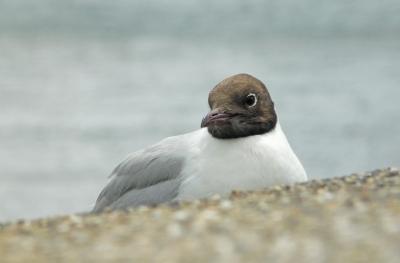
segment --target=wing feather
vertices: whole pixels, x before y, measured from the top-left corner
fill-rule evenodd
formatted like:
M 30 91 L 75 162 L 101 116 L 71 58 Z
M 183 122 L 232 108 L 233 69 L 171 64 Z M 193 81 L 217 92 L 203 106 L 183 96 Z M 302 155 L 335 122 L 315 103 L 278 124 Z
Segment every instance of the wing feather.
M 180 183 L 179 177 L 184 163 L 186 151 L 184 141 L 181 136 L 174 136 L 166 139 L 156 144 L 142 150 L 129 154 L 113 171 L 109 177 L 111 179 L 99 196 L 94 207 L 93 212 L 97 212 L 101 211 L 108 206 L 113 209 L 142 205 L 149 205 L 166 202 L 170 201 L 177 196 Z

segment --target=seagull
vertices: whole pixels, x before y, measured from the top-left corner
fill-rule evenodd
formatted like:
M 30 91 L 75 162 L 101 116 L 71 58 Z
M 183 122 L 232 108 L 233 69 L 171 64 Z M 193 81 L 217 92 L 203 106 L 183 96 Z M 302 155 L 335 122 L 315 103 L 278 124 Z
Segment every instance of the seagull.
M 200 129 L 190 133 L 167 138 L 153 145 L 130 154 L 114 169 L 109 177 L 110 181 L 100 193 L 92 212 L 101 212 L 107 207 L 112 210 L 169 203 L 182 200 L 193 200 L 207 198 L 217 194 L 221 196 L 227 196 L 234 190 L 246 191 L 265 188 L 280 184 L 291 184 L 307 180 L 307 175 L 302 165 L 292 150 L 280 126 L 274 104 L 266 87 L 261 81 L 247 74 L 238 74 L 225 79 L 214 87 L 209 94 L 208 102 L 211 110 L 202 120 Z

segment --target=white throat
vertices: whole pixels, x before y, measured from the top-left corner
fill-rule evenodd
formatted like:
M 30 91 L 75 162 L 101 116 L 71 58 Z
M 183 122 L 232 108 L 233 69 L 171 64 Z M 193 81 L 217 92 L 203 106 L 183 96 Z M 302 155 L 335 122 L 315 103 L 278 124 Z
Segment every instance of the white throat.
M 181 173 L 182 182 L 179 189 L 179 193 L 176 199 L 181 200 L 191 200 L 208 197 L 217 194 L 228 195 L 234 190 L 238 189 L 243 190 L 248 190 L 264 188 L 280 184 L 290 184 L 307 180 L 306 173 L 300 162 L 292 150 L 278 122 L 274 130 L 264 134 L 234 139 L 218 139 L 214 138 L 204 129 L 199 130 L 190 134 L 188 138 L 191 142 L 191 148 L 194 151 L 187 155 L 192 157 L 187 160 L 185 167 Z

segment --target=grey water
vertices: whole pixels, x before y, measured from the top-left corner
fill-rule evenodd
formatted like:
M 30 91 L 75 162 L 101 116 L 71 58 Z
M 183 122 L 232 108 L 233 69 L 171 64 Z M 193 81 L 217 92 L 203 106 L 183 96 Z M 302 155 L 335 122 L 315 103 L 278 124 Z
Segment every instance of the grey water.
M 268 1 L 131 1 L 125 0 L 111 1 L 1 0 L 0 5 L 0 221 L 42 217 L 89 211 L 107 181 L 106 177 L 127 154 L 155 143 L 169 136 L 186 133 L 199 128 L 201 120 L 208 110 L 207 99 L 209 91 L 222 79 L 238 73 L 248 73 L 262 80 L 268 88 L 275 102 L 281 125 L 292 147 L 304 166 L 310 179 L 327 178 L 384 167 L 400 165 L 400 1 L 394 1 Z

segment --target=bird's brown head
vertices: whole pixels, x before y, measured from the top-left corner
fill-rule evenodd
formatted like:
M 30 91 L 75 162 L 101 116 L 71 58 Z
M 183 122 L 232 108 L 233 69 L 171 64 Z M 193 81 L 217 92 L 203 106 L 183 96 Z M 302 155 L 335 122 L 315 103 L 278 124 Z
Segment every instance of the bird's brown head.
M 207 127 L 208 131 L 213 137 L 221 139 L 230 139 L 262 134 L 269 132 L 275 128 L 277 121 L 277 117 L 274 106 L 268 91 L 263 83 L 259 80 L 247 74 L 237 74 L 222 81 L 210 92 L 208 101 L 211 110 L 203 119 L 201 123 L 201 127 Z

